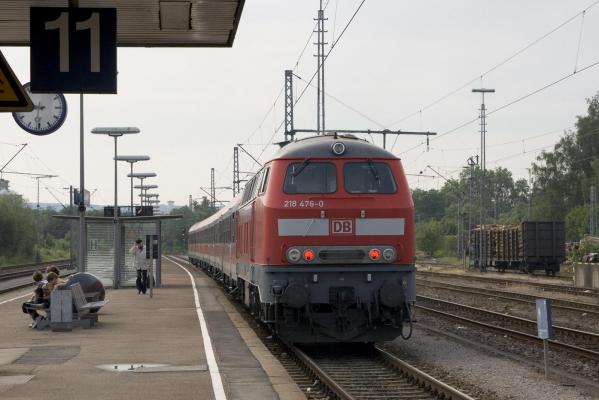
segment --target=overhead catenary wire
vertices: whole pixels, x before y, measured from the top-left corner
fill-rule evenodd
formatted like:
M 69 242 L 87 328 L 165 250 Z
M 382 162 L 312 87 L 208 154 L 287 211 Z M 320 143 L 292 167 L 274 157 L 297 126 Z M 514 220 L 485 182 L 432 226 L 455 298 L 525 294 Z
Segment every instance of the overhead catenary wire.
M 505 109 L 543 91 L 585 71 L 599 65 L 599 60 L 598 60 L 578 70 L 578 71 L 567 74 L 554 81 L 528 93 L 506 103 L 486 113 L 488 116 Z M 430 139 L 431 142 L 455 132 L 478 121 L 478 116 L 461 124 Z M 423 145 L 420 143 L 398 154 L 403 155 Z
M 468 87 L 480 79 L 503 66 L 511 61 L 551 35 L 578 18 L 580 16 L 585 15 L 587 11 L 599 4 L 599 0 L 596 0 L 581 11 L 570 17 L 546 33 L 535 39 L 511 55 L 475 77 L 454 89 L 450 90 L 450 91 L 422 107 L 392 122 L 389 126 L 392 127 L 426 110 L 431 108 Z M 392 152 L 397 142 L 397 136 L 391 148 Z
M 329 50 L 322 60 L 323 64 L 331 53 L 339 41 L 343 36 L 349 27 L 364 4 L 366 0 L 362 0 L 350 18 L 337 38 L 333 41 Z M 261 160 L 261 158 L 270 144 L 274 139 L 276 135 L 280 130 L 284 124 L 284 119 L 274 130 L 266 145 L 264 145 L 256 159 Z M 320 64 L 317 69 L 311 77 L 302 91 L 296 99 L 295 98 L 294 105 L 296 105 L 300 101 L 307 89 L 311 84 L 314 79 L 317 75 L 319 71 Z M 254 169 L 255 163 L 254 163 L 250 169 Z M 329 4 L 329 2 L 327 2 L 324 8 Z

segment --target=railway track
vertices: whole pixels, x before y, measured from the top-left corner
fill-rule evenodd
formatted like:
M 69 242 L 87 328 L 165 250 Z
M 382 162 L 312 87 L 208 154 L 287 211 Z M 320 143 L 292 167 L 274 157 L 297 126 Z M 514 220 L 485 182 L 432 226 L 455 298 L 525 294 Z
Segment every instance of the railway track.
M 352 399 L 434 399 L 473 400 L 469 396 L 410 365 L 383 349 L 376 346 L 361 346 L 353 344 L 342 346 L 314 346 L 290 347 L 293 354 L 336 398 L 347 400 Z
M 66 276 L 71 273 L 73 268 L 70 260 L 66 259 L 67 260 L 58 260 L 41 263 L 35 263 L 11 266 L 3 267 L 0 268 L 0 282 L 4 282 L 30 276 L 37 270 L 45 271 L 48 266 L 55 266 L 62 272 L 67 272 Z M 0 289 L 0 294 L 24 287 L 30 286 L 32 282 L 14 282 L 14 284 L 3 285 Z
M 571 294 L 596 298 L 599 294 L 599 289 L 593 289 L 577 287 L 571 285 L 561 284 L 553 284 L 505 278 L 498 278 L 478 276 L 467 274 L 460 275 L 456 274 L 440 272 L 425 271 L 417 270 L 417 276 L 444 278 L 459 280 L 464 280 L 509 286 L 512 285 L 526 285 L 538 288 L 539 290 Z
M 535 304 L 535 300 L 538 299 L 538 296 L 520 293 L 502 291 L 493 289 L 473 287 L 454 284 L 433 280 L 416 279 L 416 285 L 422 287 L 453 292 L 457 293 L 481 296 L 491 297 L 499 299 L 512 301 L 531 304 Z M 592 314 L 599 316 L 599 305 L 587 303 L 550 298 L 553 309 L 562 309 L 567 311 Z
M 409 364 L 378 346 L 360 345 L 330 345 L 296 346 L 284 343 L 273 337 L 268 327 L 262 324 L 256 325 L 254 320 L 241 305 L 237 304 L 238 309 L 255 330 L 257 335 L 272 354 L 276 356 L 287 371 L 306 395 L 308 399 L 328 400 L 333 399 L 353 400 L 364 399 L 372 400 L 379 399 L 414 399 L 431 400 L 435 399 L 454 400 L 474 400 L 471 397 Z M 179 260 L 187 262 L 183 257 L 173 256 Z
M 529 340 L 541 344 L 542 340 L 536 337 L 536 321 L 521 318 L 455 303 L 425 296 L 417 296 L 418 303 L 415 307 L 420 310 L 434 314 L 463 323 L 480 327 L 517 338 Z M 573 352 L 591 359 L 599 360 L 599 334 L 562 327 L 554 326 L 553 330 L 555 337 L 549 341 L 553 348 Z

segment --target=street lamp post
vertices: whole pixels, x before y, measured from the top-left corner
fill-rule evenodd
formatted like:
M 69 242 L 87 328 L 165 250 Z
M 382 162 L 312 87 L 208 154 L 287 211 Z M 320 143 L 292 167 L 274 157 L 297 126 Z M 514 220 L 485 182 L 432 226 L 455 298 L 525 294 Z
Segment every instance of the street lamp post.
M 139 189 L 139 195 L 138 195 L 141 199 L 140 198 L 140 203 L 142 206 L 145 205 L 144 197 L 148 190 L 153 189 L 158 189 L 158 185 L 144 185 L 143 183 L 143 179 L 145 178 L 138 178 L 142 181 L 142 185 L 134 185 L 135 189 Z
M 136 174 L 130 174 L 137 178 L 141 180 L 141 184 L 139 185 L 134 186 L 135 189 L 140 189 L 140 196 L 144 195 L 144 191 L 146 191 L 149 189 L 154 189 L 158 188 L 158 185 L 144 185 L 143 182 L 144 179 L 154 176 L 156 176 L 156 174 L 150 173 L 146 173 L 140 174 L 134 173 Z M 146 175 L 144 176 L 135 176 L 137 175 Z M 142 207 L 143 205 L 143 200 L 141 203 Z M 149 174 L 154 174 L 150 177 Z
M 141 187 L 142 186 L 144 186 L 144 179 L 157 177 L 155 176 L 157 175 L 153 172 L 137 172 L 126 175 L 130 178 L 136 178 L 140 180 Z M 136 185 L 138 186 L 134 186 L 135 189 L 140 189 L 140 185 Z M 142 192 L 143 194 L 143 189 Z
M 133 178 L 134 180 L 133 173 L 133 164 L 139 161 L 146 161 L 150 160 L 150 156 L 145 156 L 123 155 L 115 156 L 115 160 L 120 161 L 124 161 L 130 163 L 130 174 L 127 175 L 130 177 L 131 183 L 130 198 L 131 202 L 130 204 L 131 210 L 131 214 L 134 215 L 134 211 L 133 210 L 134 206 L 133 199 Z
M 114 138 L 114 207 L 113 211 L 114 231 L 114 264 L 115 278 L 117 275 L 120 267 L 119 252 L 119 247 L 118 200 L 118 185 L 117 174 L 118 170 L 117 165 L 117 158 L 118 154 L 117 147 L 117 139 L 122 136 L 128 134 L 136 134 L 141 131 L 135 127 L 117 127 L 115 128 L 95 128 L 90 131 L 94 134 L 106 135 Z M 113 284 L 116 288 L 118 284 L 116 278 Z

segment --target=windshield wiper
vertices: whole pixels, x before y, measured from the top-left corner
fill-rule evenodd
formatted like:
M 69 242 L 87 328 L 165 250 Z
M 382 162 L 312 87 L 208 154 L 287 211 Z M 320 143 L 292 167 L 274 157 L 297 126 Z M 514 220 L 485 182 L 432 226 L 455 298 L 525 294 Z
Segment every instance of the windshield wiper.
M 380 178 L 377 170 L 373 163 L 372 159 L 368 159 L 367 161 L 370 168 L 370 170 L 379 185 L 380 185 Z
M 294 178 L 298 176 L 309 164 L 310 162 L 310 158 L 306 158 L 302 163 L 297 170 L 292 173 L 292 177 Z

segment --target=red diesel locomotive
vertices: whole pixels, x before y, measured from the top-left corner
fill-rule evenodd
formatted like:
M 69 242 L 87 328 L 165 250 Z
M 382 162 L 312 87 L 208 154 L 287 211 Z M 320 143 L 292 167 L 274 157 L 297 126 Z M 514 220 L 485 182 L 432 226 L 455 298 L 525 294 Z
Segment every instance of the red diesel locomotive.
M 284 146 L 247 184 L 243 193 L 211 217 L 195 224 L 189 231 L 188 257 L 194 265 L 205 268 L 226 284 L 259 319 L 271 325 L 277 334 L 291 342 L 369 342 L 391 340 L 403 334 L 405 323 L 411 324 L 410 315 L 415 298 L 415 266 L 414 209 L 411 196 L 400 160 L 391 153 L 366 141 L 349 136 L 325 135 L 295 141 Z

